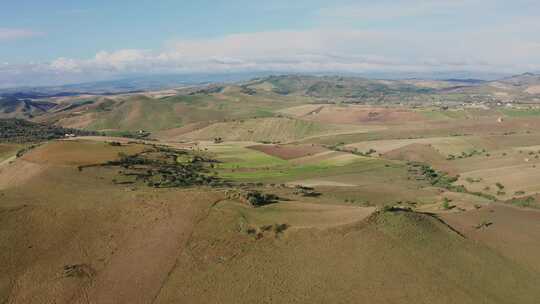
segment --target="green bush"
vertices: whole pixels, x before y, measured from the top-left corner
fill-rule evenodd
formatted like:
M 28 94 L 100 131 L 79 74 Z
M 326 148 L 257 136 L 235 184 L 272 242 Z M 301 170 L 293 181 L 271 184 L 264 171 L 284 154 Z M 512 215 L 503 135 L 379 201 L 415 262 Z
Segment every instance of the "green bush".
M 451 207 L 448 201 L 444 201 L 442 204 L 443 209 L 447 210 L 451 209 Z
M 246 198 L 251 205 L 255 207 L 265 206 L 266 205 L 270 204 L 275 203 L 278 201 L 279 197 L 273 194 L 265 194 L 261 192 L 257 191 L 251 191 L 247 193 L 246 194 Z

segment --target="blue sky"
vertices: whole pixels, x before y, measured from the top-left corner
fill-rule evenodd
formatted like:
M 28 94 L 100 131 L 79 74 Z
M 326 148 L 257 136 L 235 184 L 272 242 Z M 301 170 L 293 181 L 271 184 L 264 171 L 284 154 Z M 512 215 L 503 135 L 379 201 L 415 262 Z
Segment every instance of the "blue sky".
M 137 1 L 114 0 L 61 1 L 57 0 L 20 0 L 3 3 L 0 12 L 0 87 L 63 83 L 105 79 L 134 74 L 252 71 L 267 70 L 305 72 L 323 71 L 344 72 L 406 72 L 468 71 L 510 73 L 540 70 L 540 0 L 461 0 L 305 1 L 206 1 L 141 0 Z
M 316 12 L 316 8 L 325 1 L 299 1 L 295 4 L 289 5 L 287 0 L 261 5 L 254 1 L 172 1 L 127 1 L 123 0 L 107 1 L 57 1 L 59 0 L 9 1 L 0 12 L 0 28 L 9 29 L 24 29 L 37 34 L 31 39 L 25 37 L 2 42 L 0 54 L 4 61 L 22 63 L 30 61 L 53 60 L 59 57 L 90 57 L 103 50 L 136 49 L 153 49 L 160 48 L 170 40 L 219 37 L 227 34 L 317 27 L 317 23 L 313 16 Z

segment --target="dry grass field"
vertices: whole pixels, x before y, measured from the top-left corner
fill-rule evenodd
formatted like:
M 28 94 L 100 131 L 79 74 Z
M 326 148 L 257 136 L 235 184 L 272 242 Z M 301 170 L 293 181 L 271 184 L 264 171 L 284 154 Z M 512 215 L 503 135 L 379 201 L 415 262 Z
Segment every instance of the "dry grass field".
M 224 173 L 231 169 L 260 169 L 252 180 L 263 181 L 260 191 L 276 193 L 283 200 L 257 209 L 228 197 L 226 188 L 155 189 L 142 185 L 124 185 L 111 182 L 119 172 L 113 167 L 92 167 L 79 172 L 78 167 L 118 159 L 119 153 L 134 154 L 145 150 L 145 145 L 122 140 L 120 146 L 110 144 L 111 138 L 90 137 L 68 141 L 54 141 L 35 148 L 0 169 L 0 213 L 1 263 L 8 266 L 0 279 L 0 298 L 7 303 L 171 303 L 335 302 L 353 303 L 360 299 L 369 299 L 370 303 L 400 302 L 475 303 L 482 300 L 497 303 L 534 303 L 539 296 L 535 287 L 540 281 L 540 271 L 534 257 L 535 212 L 491 203 L 471 195 L 446 192 L 409 176 L 405 162 L 436 153 L 430 145 L 412 144 L 380 156 L 364 157 L 344 152 L 327 151 L 319 146 L 264 146 L 272 149 L 253 149 L 253 143 L 243 142 L 218 144 L 202 143 L 196 149 L 222 160 L 217 170 Z M 378 211 L 376 206 L 413 203 L 410 207 L 440 212 L 445 223 L 427 214 L 402 211 Z M 265 175 L 267 166 L 270 171 L 289 169 L 279 179 L 290 182 L 290 186 L 268 186 L 274 177 Z M 313 187 L 322 195 L 312 197 L 295 194 L 297 183 Z M 439 206 L 445 197 L 464 211 L 447 212 Z M 485 220 L 494 223 L 484 230 L 471 228 Z M 452 163 L 441 156 L 432 160 Z M 483 206 L 478 211 L 472 203 Z M 515 250 L 517 245 L 528 250 Z
M 335 124 L 352 124 L 350 125 L 377 124 L 383 125 L 390 124 L 401 124 L 411 122 L 421 122 L 425 120 L 423 116 L 409 109 L 363 106 L 353 106 L 349 105 L 343 106 L 301 106 L 280 111 L 281 113 L 312 121 Z

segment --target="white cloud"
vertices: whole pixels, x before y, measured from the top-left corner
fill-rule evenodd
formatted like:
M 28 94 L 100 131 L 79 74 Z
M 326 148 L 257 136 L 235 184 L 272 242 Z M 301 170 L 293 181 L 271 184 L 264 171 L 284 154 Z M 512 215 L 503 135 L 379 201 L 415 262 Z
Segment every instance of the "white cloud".
M 50 68 L 54 70 L 60 71 L 71 72 L 80 72 L 81 70 L 78 62 L 75 60 L 67 58 L 59 58 L 50 63 Z
M 115 75 L 161 73 L 191 73 L 195 72 L 214 73 L 238 71 L 349 72 L 361 73 L 376 72 L 416 72 L 459 71 L 515 73 L 531 70 L 540 72 L 540 38 L 535 34 L 540 25 L 540 21 L 526 20 L 527 28 L 507 26 L 485 30 L 443 33 L 426 31 L 422 32 L 402 30 L 326 30 L 282 31 L 234 34 L 211 39 L 182 40 L 169 43 L 165 49 L 158 51 L 130 49 L 100 52 L 90 59 L 59 58 L 50 63 L 30 64 L 22 66 L 6 65 L 0 66 L 0 87 L 9 80 L 12 84 L 17 79 L 47 79 L 47 75 L 54 75 L 58 81 L 78 81 L 93 78 L 109 78 Z
M 148 51 L 132 49 L 119 50 L 121 51 L 111 52 L 102 51 L 95 55 L 95 62 L 99 64 L 109 65 L 120 68 L 131 63 L 138 62 L 145 59 L 149 55 Z
M 214 39 L 202 40 L 180 41 L 173 45 L 168 56 L 174 62 L 181 62 L 188 67 L 190 62 L 199 63 L 211 58 L 228 58 L 224 65 L 237 66 L 248 65 L 272 69 L 277 68 L 300 69 L 317 66 L 326 69 L 350 69 L 371 67 L 389 70 L 425 66 L 433 68 L 448 68 L 455 67 L 475 69 L 491 68 L 495 70 L 505 68 L 520 69 L 520 65 L 540 64 L 540 54 L 534 32 L 535 28 L 531 27 L 530 35 L 526 35 L 524 30 L 519 30 L 520 36 L 516 35 L 516 31 L 509 30 L 503 33 L 497 28 L 488 31 L 446 33 L 397 30 L 364 31 L 358 30 L 323 30 L 266 32 L 232 35 Z
M 4 28 L 0 28 L 0 41 L 13 40 L 32 37 L 36 36 L 41 35 L 41 33 L 26 29 Z

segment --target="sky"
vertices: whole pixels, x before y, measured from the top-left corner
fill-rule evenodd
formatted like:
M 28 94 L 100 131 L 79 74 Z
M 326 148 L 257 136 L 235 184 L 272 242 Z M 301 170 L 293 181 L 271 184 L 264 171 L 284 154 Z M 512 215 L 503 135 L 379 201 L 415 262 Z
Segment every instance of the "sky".
M 78 1 L 56 0 L 17 0 L 0 3 L 0 87 L 46 85 L 111 79 L 133 75 L 152 75 L 186 73 L 225 73 L 253 71 L 358 73 L 402 73 L 407 72 L 430 73 L 460 71 L 513 74 L 540 71 L 540 0 L 395 0 L 369 1 L 271 0 L 263 1 L 231 0 L 227 1 L 137 0 L 94 0 Z

